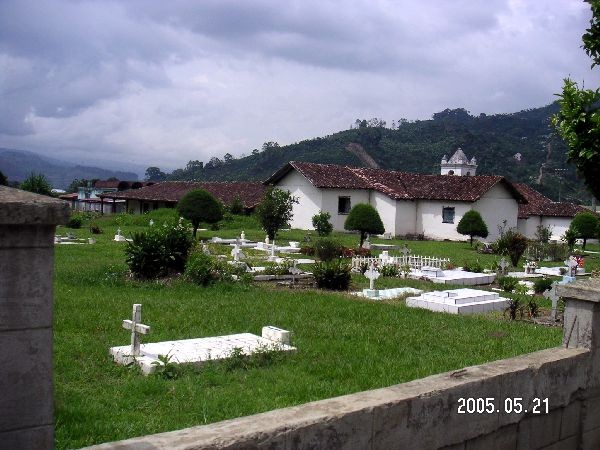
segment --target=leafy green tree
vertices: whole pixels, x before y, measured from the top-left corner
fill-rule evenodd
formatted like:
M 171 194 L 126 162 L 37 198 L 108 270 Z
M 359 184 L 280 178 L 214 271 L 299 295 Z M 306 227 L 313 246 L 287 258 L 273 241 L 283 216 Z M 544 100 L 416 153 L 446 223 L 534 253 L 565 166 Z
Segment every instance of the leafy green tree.
M 161 168 L 155 167 L 148 167 L 145 172 L 145 177 L 146 181 L 164 181 L 166 178 L 166 174 L 159 169 Z
M 212 224 L 216 223 L 223 218 L 223 209 L 221 203 L 215 197 L 205 190 L 199 189 L 189 192 L 178 202 L 177 209 L 180 215 L 191 222 L 193 226 L 193 237 L 196 237 L 197 230 L 201 222 Z
M 474 210 L 470 210 L 466 212 L 457 225 L 457 232 L 463 235 L 468 235 L 470 239 L 470 244 L 472 248 L 473 243 L 473 239 L 475 236 L 485 238 L 489 235 L 488 231 L 487 226 L 484 221 L 479 212 Z
M 552 122 L 568 147 L 567 155 L 570 162 L 574 163 L 578 171 L 583 177 L 587 186 L 596 198 L 600 198 L 600 89 L 580 89 L 575 81 L 568 78 L 564 80 L 563 92 L 559 96 L 560 112 L 552 118 Z M 582 37 L 584 50 L 593 59 L 592 68 L 600 63 L 600 0 L 588 0 L 591 6 L 592 14 L 590 26 Z
M 330 234 L 333 230 L 333 226 L 330 221 L 331 217 L 330 213 L 323 211 L 318 212 L 320 213 L 315 214 L 312 218 L 312 224 L 316 231 L 319 236 L 326 236 Z
M 598 228 L 600 222 L 598 216 L 592 212 L 584 211 L 576 214 L 570 225 L 570 229 L 576 233 L 577 237 L 583 239 L 583 250 L 585 250 L 587 239 L 593 238 L 597 236 Z
M 7 178 L 1 170 L 0 172 L 0 185 L 8 186 L 8 180 Z
M 298 203 L 298 200 L 291 195 L 288 191 L 270 187 L 266 192 L 264 197 L 260 204 L 256 206 L 256 214 L 259 221 L 270 239 L 274 239 L 278 230 L 287 225 L 293 216 L 292 212 L 294 203 Z
M 357 204 L 351 209 L 347 218 L 344 224 L 344 228 L 347 230 L 360 232 L 360 247 L 362 247 L 366 233 L 375 234 L 381 234 L 385 232 L 385 229 L 382 221 L 376 209 L 372 206 L 368 204 Z
M 51 196 L 52 187 L 45 176 L 42 174 L 33 172 L 21 183 L 20 188 L 23 190 L 44 195 Z
M 83 187 L 87 186 L 89 181 L 86 179 L 73 179 L 73 180 L 69 185 L 67 188 L 67 192 L 69 193 L 73 193 L 77 192 L 79 187 Z

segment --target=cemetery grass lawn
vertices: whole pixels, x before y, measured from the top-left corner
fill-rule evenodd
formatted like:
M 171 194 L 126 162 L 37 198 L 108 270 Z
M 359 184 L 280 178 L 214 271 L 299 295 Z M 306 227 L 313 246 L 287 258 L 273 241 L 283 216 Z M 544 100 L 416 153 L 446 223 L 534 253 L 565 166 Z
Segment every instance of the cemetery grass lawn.
M 348 295 L 310 290 L 286 290 L 258 285 L 251 286 L 223 284 L 202 288 L 177 279 L 166 282 L 136 282 L 125 278 L 124 243 L 111 242 L 117 226 L 101 224 L 105 231 L 94 245 L 56 245 L 54 353 L 56 448 L 72 448 L 198 425 L 364 390 L 387 386 L 434 374 L 560 345 L 562 330 L 483 316 L 460 317 L 405 307 L 403 302 L 374 302 L 352 298 Z M 142 342 L 151 342 L 248 332 L 260 334 L 262 326 L 272 324 L 292 331 L 292 344 L 298 348 L 297 353 L 280 356 L 264 366 L 230 369 L 224 364 L 209 364 L 198 370 L 184 370 L 180 378 L 168 381 L 157 376 L 144 377 L 134 370 L 114 365 L 108 355 L 108 347 L 129 344 L 129 333 L 121 327 L 121 320 L 130 318 L 132 303 L 143 303 L 142 321 L 152 327 L 152 332 Z M 143 225 L 123 226 L 125 236 Z M 464 244 L 440 243 L 444 251 Z M 89 237 L 87 230 L 77 230 L 79 237 Z M 423 255 L 428 245 L 435 249 L 434 243 L 424 242 Z M 429 287 L 443 289 L 442 284 Z

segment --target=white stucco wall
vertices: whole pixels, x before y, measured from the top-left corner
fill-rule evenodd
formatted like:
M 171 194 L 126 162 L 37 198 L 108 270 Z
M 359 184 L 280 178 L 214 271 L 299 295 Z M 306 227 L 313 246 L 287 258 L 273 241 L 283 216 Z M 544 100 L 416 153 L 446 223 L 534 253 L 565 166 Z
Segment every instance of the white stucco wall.
M 416 215 L 417 211 L 417 202 L 415 201 L 398 200 L 396 203 L 395 235 L 402 236 L 409 234 L 416 234 L 417 219 Z
M 338 200 L 340 196 L 350 197 L 351 207 L 355 206 L 356 204 L 363 203 L 370 204 L 370 198 L 372 194 L 367 190 L 339 189 L 322 189 L 322 202 L 321 206 L 324 211 L 328 211 L 331 215 L 331 221 L 335 230 L 344 230 L 344 223 L 347 217 L 347 214 L 338 214 Z
M 533 216 L 531 216 L 526 219 L 518 219 L 518 231 L 530 239 L 536 238 L 537 226 L 541 224 L 546 227 L 550 227 L 552 234 L 550 239 L 559 241 L 569 227 L 573 218 L 567 217 L 534 216 Z
M 290 225 L 292 228 L 305 229 L 313 229 L 312 222 L 312 217 L 322 209 L 322 199 L 324 190 L 317 189 L 302 175 L 293 169 L 277 183 L 276 188 L 286 190 L 299 200 L 299 203 L 293 205 L 293 216 Z M 337 199 L 334 210 L 327 210 L 332 216 L 332 222 L 337 213 Z
M 538 216 L 531 216 L 526 219 L 518 219 L 517 230 L 522 234 L 528 238 L 533 239 L 535 235 L 537 227 L 541 222 L 540 217 Z
M 417 210 L 416 233 L 422 233 L 428 238 L 436 239 L 465 240 L 465 236 L 457 233 L 456 228 L 459 221 L 467 210 L 471 209 L 471 204 L 464 202 L 433 201 L 431 200 L 419 200 L 417 204 Z M 453 223 L 443 223 L 442 210 L 446 207 L 455 207 L 455 217 Z
M 499 236 L 498 227 L 505 219 L 507 228 L 517 228 L 518 204 L 506 187 L 500 184 L 497 184 L 477 201 L 473 203 L 473 209 L 480 213 L 488 228 L 489 235 L 485 240 L 490 242 L 494 240 Z
M 396 220 L 397 216 L 396 205 L 397 202 L 386 195 L 378 192 L 372 192 L 371 197 L 372 205 L 378 212 L 382 220 L 386 232 L 392 233 L 392 235 L 396 235 Z

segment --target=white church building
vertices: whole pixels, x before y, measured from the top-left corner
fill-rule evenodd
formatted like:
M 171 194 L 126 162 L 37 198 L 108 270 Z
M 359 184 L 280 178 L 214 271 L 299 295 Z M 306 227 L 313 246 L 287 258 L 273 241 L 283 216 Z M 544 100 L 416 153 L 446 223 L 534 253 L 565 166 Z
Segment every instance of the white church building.
M 476 176 L 477 165 L 475 158 L 468 159 L 462 150 L 458 149 L 450 159 L 442 158 L 440 175 L 430 175 L 379 169 L 290 161 L 264 182 L 289 192 L 299 200 L 293 210 L 292 228 L 312 229 L 312 217 L 320 211 L 329 212 L 335 230 L 343 230 L 345 220 L 351 208 L 358 203 L 367 203 L 375 207 L 381 216 L 386 232 L 396 236 L 417 235 L 422 234 L 431 239 L 465 240 L 456 230 L 457 224 L 466 212 L 473 209 L 480 213 L 487 225 L 489 233 L 487 240 L 494 240 L 498 235 L 498 226 L 504 224 L 508 227 L 517 228 L 528 237 L 534 238 L 537 224 L 558 226 L 552 238 L 560 238 L 555 233 L 564 233 L 564 227 L 581 207 L 566 203 L 556 203 L 524 185 L 512 184 L 503 177 L 488 175 Z M 535 205 L 531 204 L 532 195 L 529 189 L 537 194 Z

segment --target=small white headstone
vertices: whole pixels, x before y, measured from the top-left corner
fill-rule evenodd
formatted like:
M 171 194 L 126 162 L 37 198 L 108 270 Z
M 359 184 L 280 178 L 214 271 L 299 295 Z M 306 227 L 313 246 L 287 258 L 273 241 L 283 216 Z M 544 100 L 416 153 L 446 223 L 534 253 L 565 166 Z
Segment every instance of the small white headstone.
M 242 230 L 240 237 L 243 242 L 245 239 L 245 232 Z
M 499 268 L 502 274 L 505 274 L 507 269 L 508 269 L 509 265 L 505 258 L 503 257 L 498 264 L 498 268 Z
M 554 282 L 549 290 L 546 290 L 543 294 L 544 297 L 550 299 L 552 302 L 551 316 L 553 320 L 556 320 L 557 309 L 558 299 L 559 298 L 556 292 L 556 288 L 558 284 L 557 282 Z
M 153 219 L 150 219 L 149 224 L 149 226 L 153 226 L 154 224 L 154 223 Z
M 266 326 L 262 328 L 262 337 L 281 344 L 288 345 L 290 344 L 290 335 L 289 331 L 285 330 L 272 326 Z
M 269 239 L 268 234 L 265 238 L 265 243 L 268 247 L 269 243 Z
M 400 251 L 400 253 L 402 253 L 404 257 L 409 256 L 407 255 L 411 253 L 411 250 L 405 245 Z
M 295 284 L 296 279 L 294 278 L 298 275 L 302 273 L 302 270 L 296 267 L 297 263 L 297 260 L 293 260 L 293 266 L 289 268 L 289 272 L 291 273 L 292 277 L 292 283 Z

